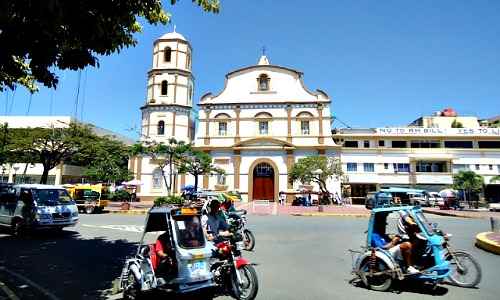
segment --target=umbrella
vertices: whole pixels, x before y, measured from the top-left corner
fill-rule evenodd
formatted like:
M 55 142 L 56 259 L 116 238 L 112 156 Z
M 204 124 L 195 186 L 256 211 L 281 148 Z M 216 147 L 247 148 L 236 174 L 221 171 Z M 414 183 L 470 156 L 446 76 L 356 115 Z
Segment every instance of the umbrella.
M 452 198 L 456 197 L 457 192 L 455 190 L 449 189 L 444 189 L 439 192 L 439 195 L 443 198 Z
M 133 180 L 126 182 L 127 181 L 122 182 L 122 185 L 131 186 L 135 186 L 142 185 L 141 181 L 136 179 L 133 179 Z

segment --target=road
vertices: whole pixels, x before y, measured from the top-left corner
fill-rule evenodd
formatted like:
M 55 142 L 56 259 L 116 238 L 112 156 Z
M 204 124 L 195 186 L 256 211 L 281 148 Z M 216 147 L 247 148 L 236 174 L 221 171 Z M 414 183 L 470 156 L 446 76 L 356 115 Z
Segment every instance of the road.
M 351 258 L 346 249 L 355 249 L 364 243 L 367 218 L 332 217 L 254 216 L 249 216 L 249 222 L 258 242 L 254 253 L 244 253 L 249 260 L 258 264 L 257 269 L 260 287 L 257 299 L 402 299 L 469 299 L 473 298 L 488 299 L 498 299 L 498 278 L 500 274 L 500 259 L 496 256 L 473 247 L 475 234 L 488 229 L 488 220 L 478 220 L 438 217 L 430 219 L 447 232 L 453 233 L 452 243 L 455 248 L 467 250 L 479 260 L 483 270 L 483 279 L 478 289 L 466 289 L 441 284 L 436 290 L 416 284 L 401 285 L 396 292 L 374 292 L 350 283 Z M 31 238 L 19 239 L 0 233 L 0 299 L 16 300 L 13 296 L 23 299 L 119 299 L 118 295 L 112 295 L 112 282 L 120 273 L 124 259 L 135 251 L 145 216 L 100 214 L 102 215 L 82 215 L 79 225 L 55 236 L 43 234 Z

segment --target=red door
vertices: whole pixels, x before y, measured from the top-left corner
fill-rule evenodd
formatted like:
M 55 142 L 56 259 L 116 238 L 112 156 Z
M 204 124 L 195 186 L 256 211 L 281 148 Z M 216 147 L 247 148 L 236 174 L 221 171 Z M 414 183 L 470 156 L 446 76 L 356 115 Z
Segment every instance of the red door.
M 268 200 L 273 201 L 274 199 L 274 187 L 273 178 L 271 177 L 254 177 L 253 190 L 253 199 L 256 200 Z

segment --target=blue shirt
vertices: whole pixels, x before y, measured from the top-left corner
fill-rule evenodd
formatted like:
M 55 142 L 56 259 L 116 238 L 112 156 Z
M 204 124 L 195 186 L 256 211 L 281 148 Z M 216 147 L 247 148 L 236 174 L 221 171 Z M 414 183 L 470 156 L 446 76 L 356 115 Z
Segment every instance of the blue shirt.
M 372 232 L 371 245 L 373 247 L 375 247 L 382 248 L 389 243 L 386 239 L 387 238 L 383 235 L 374 232 L 373 234 Z

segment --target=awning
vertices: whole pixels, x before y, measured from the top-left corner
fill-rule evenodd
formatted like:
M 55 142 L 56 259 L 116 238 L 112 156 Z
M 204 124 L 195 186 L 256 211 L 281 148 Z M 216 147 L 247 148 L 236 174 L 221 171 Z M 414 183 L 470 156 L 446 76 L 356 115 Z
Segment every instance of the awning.
M 425 192 L 425 190 L 417 189 L 406 188 L 396 187 L 391 187 L 387 188 L 383 188 L 379 191 L 390 193 L 421 193 Z

